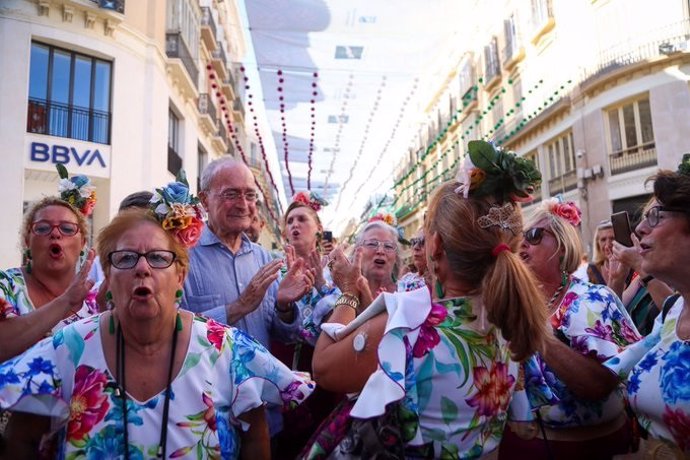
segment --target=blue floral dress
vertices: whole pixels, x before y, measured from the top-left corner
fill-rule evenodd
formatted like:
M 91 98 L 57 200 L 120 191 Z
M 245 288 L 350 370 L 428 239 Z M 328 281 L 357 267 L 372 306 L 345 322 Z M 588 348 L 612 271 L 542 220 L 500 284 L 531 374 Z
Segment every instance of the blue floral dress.
M 641 341 L 629 347 L 617 356 L 604 363 L 622 378 L 627 378 L 627 390 L 630 403 L 641 425 L 653 438 L 663 440 L 677 445 L 684 453 L 686 457 L 690 455 L 690 343 L 678 337 L 676 330 L 678 319 L 684 307 L 684 298 L 680 297 L 669 311 L 663 323 L 661 315 L 657 316 L 652 332 Z
M 0 298 L 6 301 L 0 301 L 0 321 L 13 317 L 25 315 L 36 310 L 29 297 L 26 281 L 20 268 L 12 268 L 5 271 L 0 271 Z M 89 293 L 84 301 L 81 309 L 77 312 L 64 319 L 51 329 L 53 333 L 65 326 L 69 324 L 97 313 L 98 310 L 96 300 L 97 289 L 92 289 Z
M 485 310 L 468 298 L 451 299 L 432 304 L 429 290 L 425 287 L 408 293 L 384 294 L 388 316 L 385 332 L 378 349 L 379 368 L 368 380 L 351 412 L 353 418 L 367 418 L 382 415 L 387 404 L 400 400 L 405 422 L 402 432 L 409 435 L 406 444 L 405 454 L 415 458 L 478 458 L 495 450 L 498 446 L 506 423 L 508 407 L 518 375 L 518 364 L 510 360 L 510 352 L 499 331 L 485 319 Z
M 617 354 L 628 345 L 640 340 L 640 336 L 621 301 L 605 286 L 591 284 L 574 277 L 560 305 L 550 320 L 557 337 L 567 344 L 570 348 L 584 355 L 591 356 L 602 362 Z M 605 399 L 593 402 L 577 398 L 571 392 L 538 354 L 523 364 L 526 392 L 520 392 L 511 404 L 511 420 L 533 420 L 532 410 L 538 408 L 543 421 L 548 426 L 558 428 L 596 425 L 614 420 L 624 411 L 624 396 L 621 389 L 616 389 Z
M 192 322 L 191 338 L 183 366 L 173 381 L 168 425 L 167 458 L 237 458 L 239 453 L 240 415 L 267 402 L 282 405 L 297 404 L 306 398 L 313 390 L 313 383 L 291 372 L 262 346 L 242 332 L 196 315 Z M 46 338 L 23 354 L 0 365 L 0 408 L 51 416 L 61 424 L 59 458 L 109 458 L 122 456 L 124 452 L 124 431 L 120 397 L 116 395 L 117 384 L 106 363 L 102 349 L 100 319 L 99 315 L 68 325 L 50 338 Z M 165 390 L 144 402 L 128 397 L 128 418 L 129 454 L 131 459 L 155 457 L 159 439 Z

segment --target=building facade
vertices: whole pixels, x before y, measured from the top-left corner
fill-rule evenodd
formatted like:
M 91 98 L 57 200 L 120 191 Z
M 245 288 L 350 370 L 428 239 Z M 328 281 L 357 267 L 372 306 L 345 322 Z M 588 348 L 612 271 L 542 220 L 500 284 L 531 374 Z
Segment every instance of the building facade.
M 241 96 L 235 78 L 235 63 L 242 59 L 245 48 L 237 5 L 232 1 L 202 0 L 157 0 L 147 1 L 103 0 L 3 0 L 0 4 L 0 67 L 4 73 L 0 83 L 0 145 L 6 157 L 0 172 L 6 191 L 4 224 L 0 230 L 0 267 L 15 266 L 21 261 L 18 238 L 23 211 L 29 203 L 57 191 L 56 163 L 64 163 L 71 174 L 87 174 L 97 187 L 98 202 L 92 218 L 92 234 L 109 221 L 123 197 L 135 191 L 150 190 L 172 180 L 179 169 L 184 168 L 193 190 L 197 190 L 199 173 L 210 160 L 225 154 L 235 155 L 238 144 L 247 149 Z
M 468 140 L 484 138 L 535 161 L 544 177 L 536 201 L 558 195 L 577 202 L 583 210 L 582 239 L 589 248 L 597 224 L 622 209 L 639 218 L 639 208 L 650 196 L 644 180 L 660 168 L 675 169 L 684 152 L 690 151 L 690 139 L 684 134 L 690 131 L 690 19 L 687 0 L 661 0 L 653 5 L 642 0 L 596 0 L 577 2 L 566 0 L 513 0 L 478 2 L 470 14 L 477 14 L 476 43 L 467 44 L 466 52 L 427 109 L 428 123 L 420 129 L 419 141 L 396 173 L 397 214 L 409 235 L 421 223 L 429 191 L 442 180 L 450 178 L 455 172 L 447 168 L 463 157 Z

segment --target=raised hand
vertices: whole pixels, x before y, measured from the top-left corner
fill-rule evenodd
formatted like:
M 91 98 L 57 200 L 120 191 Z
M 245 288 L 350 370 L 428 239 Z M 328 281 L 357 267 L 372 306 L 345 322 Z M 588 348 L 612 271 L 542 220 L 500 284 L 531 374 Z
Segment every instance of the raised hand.
M 276 259 L 261 267 L 251 280 L 245 290 L 241 293 L 237 303 L 241 305 L 246 314 L 255 310 L 261 303 L 269 286 L 278 279 L 280 269 L 283 263 L 281 259 Z
M 353 261 L 351 263 L 340 248 L 336 248 L 330 255 L 330 261 L 328 265 L 331 271 L 332 277 L 334 282 L 343 293 L 348 293 L 359 297 L 360 291 L 358 284 L 358 279 L 362 276 L 361 267 L 362 254 L 358 248 L 355 252 Z
M 77 312 L 82 308 L 82 304 L 84 300 L 94 284 L 94 281 L 87 278 L 95 257 L 95 251 L 91 248 L 87 255 L 85 262 L 78 272 L 76 273 L 71 282 L 65 291 L 61 296 L 66 302 L 66 307 L 65 314 L 71 311 L 73 312 Z
M 282 307 L 301 298 L 312 289 L 314 282 L 314 275 L 313 271 L 307 268 L 303 258 L 297 258 L 294 262 L 281 282 L 278 289 L 277 300 L 278 305 Z
M 312 250 L 309 254 L 307 260 L 307 265 L 312 272 L 314 276 L 314 285 L 319 289 L 326 285 L 326 281 L 323 274 L 323 267 L 321 257 L 317 250 Z

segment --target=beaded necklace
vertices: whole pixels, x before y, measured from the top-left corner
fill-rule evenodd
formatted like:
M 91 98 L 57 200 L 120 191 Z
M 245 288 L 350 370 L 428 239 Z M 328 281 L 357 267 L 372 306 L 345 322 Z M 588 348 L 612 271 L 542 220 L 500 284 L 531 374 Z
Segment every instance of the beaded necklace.
M 552 313 L 555 309 L 554 307 L 558 299 L 565 288 L 569 286 L 570 282 L 569 278 L 565 283 L 563 283 L 556 289 L 554 293 L 550 299 L 547 303 L 547 310 Z

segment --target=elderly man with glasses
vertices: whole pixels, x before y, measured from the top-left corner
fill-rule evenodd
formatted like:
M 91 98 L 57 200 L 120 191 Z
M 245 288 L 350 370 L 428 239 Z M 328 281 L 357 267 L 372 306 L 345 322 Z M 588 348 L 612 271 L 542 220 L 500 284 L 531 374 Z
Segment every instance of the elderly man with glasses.
M 190 267 L 184 286 L 182 308 L 201 313 L 219 322 L 236 327 L 248 333 L 270 351 L 270 339 L 286 342 L 295 341 L 301 322 L 294 301 L 300 298 L 313 286 L 313 275 L 304 268 L 304 262 L 300 260 L 295 261 L 279 285 L 278 278 L 283 261 L 273 259 L 269 252 L 251 241 L 244 232 L 249 228 L 252 216 L 256 213 L 257 193 L 253 174 L 247 166 L 229 157 L 224 157 L 210 163 L 202 173 L 199 197 L 208 214 L 208 218 L 198 243 L 190 252 Z M 282 425 L 279 411 L 269 411 L 269 423 L 272 435 L 280 431 Z

